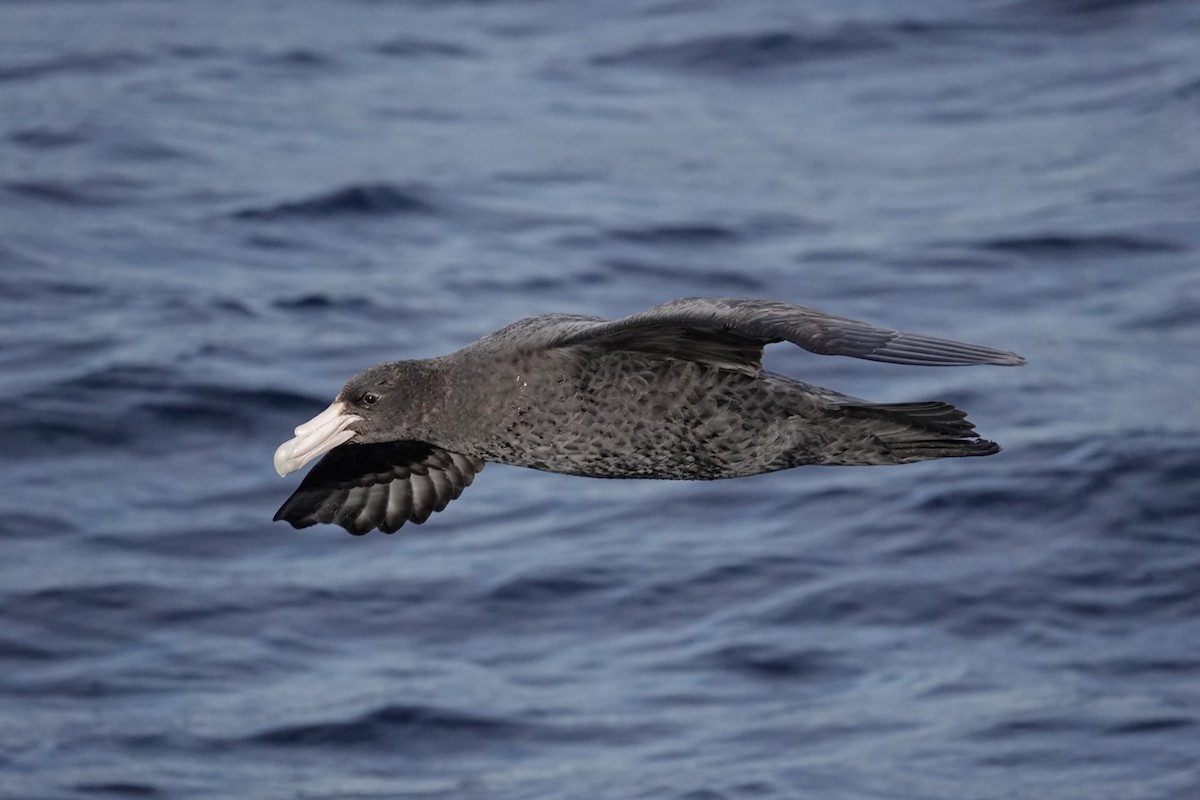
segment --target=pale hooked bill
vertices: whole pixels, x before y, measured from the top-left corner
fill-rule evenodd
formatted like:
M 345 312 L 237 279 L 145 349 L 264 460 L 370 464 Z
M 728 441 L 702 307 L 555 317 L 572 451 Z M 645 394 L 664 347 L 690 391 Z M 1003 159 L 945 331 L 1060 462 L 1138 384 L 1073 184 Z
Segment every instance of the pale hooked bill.
M 363 419 L 359 416 L 347 413 L 344 402 L 334 402 L 318 415 L 294 429 L 295 437 L 279 446 L 274 455 L 274 467 L 281 477 L 293 472 L 336 447 L 349 441 L 355 436 L 355 432 L 347 429 L 350 424 Z

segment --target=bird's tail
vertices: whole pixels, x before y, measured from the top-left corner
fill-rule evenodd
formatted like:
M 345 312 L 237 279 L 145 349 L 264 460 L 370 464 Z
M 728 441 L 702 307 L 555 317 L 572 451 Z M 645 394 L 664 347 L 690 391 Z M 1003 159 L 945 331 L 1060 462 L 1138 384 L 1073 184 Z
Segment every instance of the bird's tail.
M 993 455 L 1002 449 L 994 442 L 980 438 L 962 410 L 945 402 L 930 401 L 914 403 L 884 404 L 850 404 L 837 407 L 844 418 L 863 428 L 880 447 L 865 463 L 908 463 L 939 458 Z

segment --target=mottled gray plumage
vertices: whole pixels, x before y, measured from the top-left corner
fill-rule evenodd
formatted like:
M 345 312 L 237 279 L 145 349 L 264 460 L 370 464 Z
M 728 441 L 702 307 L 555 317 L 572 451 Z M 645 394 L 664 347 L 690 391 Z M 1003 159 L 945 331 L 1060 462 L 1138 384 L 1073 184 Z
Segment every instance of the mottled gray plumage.
M 375 528 L 392 533 L 407 521 L 420 523 L 460 494 L 487 460 L 582 476 L 620 478 L 711 479 L 750 475 L 808 464 L 898 464 L 945 457 L 990 455 L 1001 448 L 978 437 L 964 413 L 947 403 L 873 404 L 761 369 L 763 345 L 786 340 L 810 351 L 909 365 L 944 366 L 1024 363 L 1014 352 L 894 331 L 780 302 L 693 298 L 670 302 L 616 321 L 561 313 L 523 319 L 445 357 L 380 364 L 353 376 L 327 411 L 302 427 L 275 455 L 281 475 L 328 451 L 275 516 L 299 527 L 331 521 L 358 535 Z

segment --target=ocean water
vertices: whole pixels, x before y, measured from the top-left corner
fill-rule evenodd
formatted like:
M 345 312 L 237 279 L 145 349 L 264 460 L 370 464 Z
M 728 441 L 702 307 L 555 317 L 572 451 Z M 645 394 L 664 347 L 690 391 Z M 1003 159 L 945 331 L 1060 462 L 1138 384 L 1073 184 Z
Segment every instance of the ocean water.
M 555 2 L 4 0 L 0 23 L 0 799 L 148 798 L 879 799 L 1200 798 L 1200 6 L 1191 0 L 812 0 Z M 913 369 L 769 348 L 769 367 L 882 403 L 940 398 L 963 406 L 1001 455 L 890 468 L 811 468 L 717 483 L 594 481 L 491 465 L 462 497 L 423 526 L 356 538 L 327 525 L 298 532 L 270 517 L 299 481 L 274 475 L 271 453 L 357 370 L 382 360 L 443 354 L 522 316 L 554 310 L 618 316 L 688 294 L 783 299 L 886 325 L 1013 349 L 1029 359 L 1023 369 Z

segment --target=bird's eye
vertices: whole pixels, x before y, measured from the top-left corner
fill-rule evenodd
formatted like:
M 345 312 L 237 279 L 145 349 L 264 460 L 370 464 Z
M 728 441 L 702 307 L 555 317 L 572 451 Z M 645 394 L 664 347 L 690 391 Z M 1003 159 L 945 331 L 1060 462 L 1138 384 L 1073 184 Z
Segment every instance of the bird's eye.
M 368 406 L 374 405 L 378 401 L 379 397 L 378 395 L 372 392 L 366 392 L 361 396 L 360 401 L 363 405 Z

